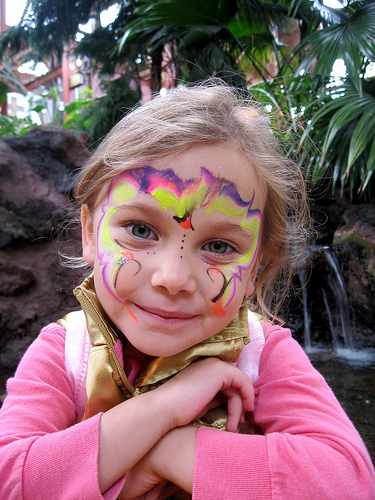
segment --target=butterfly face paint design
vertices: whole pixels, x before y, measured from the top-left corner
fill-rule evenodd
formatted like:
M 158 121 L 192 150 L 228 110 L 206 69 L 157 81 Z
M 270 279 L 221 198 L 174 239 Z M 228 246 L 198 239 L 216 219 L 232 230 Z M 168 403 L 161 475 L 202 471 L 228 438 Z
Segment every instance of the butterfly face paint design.
M 217 315 L 223 315 L 225 306 L 231 301 L 236 292 L 236 281 L 242 281 L 243 272 L 251 267 L 258 248 L 261 213 L 259 209 L 251 210 L 255 194 L 250 201 L 244 201 L 240 196 L 234 183 L 213 174 L 202 166 L 200 178 L 182 180 L 171 168 L 159 170 L 149 166 L 127 170 L 115 177 L 110 184 L 106 202 L 102 207 L 102 216 L 98 225 L 98 256 L 102 269 L 103 282 L 108 292 L 120 302 L 124 302 L 118 295 L 116 290 L 119 273 L 124 265 L 133 270 L 135 276 L 143 269 L 134 250 L 125 248 L 116 240 L 112 240 L 109 227 L 109 221 L 119 208 L 135 197 L 144 194 L 153 196 L 162 210 L 172 210 L 174 221 L 187 231 L 194 231 L 194 211 L 204 208 L 207 216 L 216 211 L 239 221 L 240 227 L 250 230 L 254 236 L 252 245 L 250 250 L 232 263 L 223 265 L 208 265 L 207 276 L 217 290 L 211 299 Z

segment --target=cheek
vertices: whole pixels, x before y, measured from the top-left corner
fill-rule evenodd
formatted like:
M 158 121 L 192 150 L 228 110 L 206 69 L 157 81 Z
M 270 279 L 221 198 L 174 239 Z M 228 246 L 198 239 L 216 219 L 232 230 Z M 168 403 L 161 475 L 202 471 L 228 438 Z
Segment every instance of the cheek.
M 97 233 L 97 261 L 102 281 L 104 287 L 114 298 L 120 302 L 124 302 L 124 283 L 128 283 L 130 278 L 132 278 L 139 273 L 142 268 L 141 264 L 131 251 L 121 247 L 111 236 L 108 222 L 112 214 L 109 210 L 102 218 L 98 226 Z
M 136 288 L 138 283 L 137 278 L 142 279 L 142 265 L 140 261 L 134 257 L 134 255 L 130 252 L 121 252 L 121 257 L 112 265 L 111 282 L 111 288 L 116 297 L 123 302 L 125 301 L 130 289 Z
M 232 301 L 234 294 L 232 282 L 235 275 L 226 268 L 220 268 L 216 266 L 212 266 L 207 269 L 207 274 L 210 281 L 210 292 L 213 312 L 220 317 L 225 316 L 227 307 Z
M 100 270 L 104 287 L 110 294 L 120 302 L 124 302 L 128 291 L 130 287 L 134 282 L 135 277 L 139 275 L 142 269 L 142 265 L 140 261 L 136 259 L 133 253 L 129 251 L 124 251 L 120 248 L 115 252 L 111 251 L 106 254 L 105 258 L 102 257 L 100 264 Z
M 212 266 L 207 269 L 207 274 L 209 278 L 210 282 L 211 293 L 213 294 L 212 301 L 214 304 L 220 300 L 228 286 L 229 281 L 224 270 L 216 266 Z
M 239 307 L 245 295 L 249 295 L 247 292 L 247 285 L 249 278 L 248 274 L 250 265 L 253 260 L 249 257 L 246 264 L 242 260 L 242 265 L 236 264 L 229 266 L 220 268 L 216 266 L 208 267 L 207 274 L 209 278 L 211 300 L 214 313 L 218 316 L 223 316 L 234 308 Z

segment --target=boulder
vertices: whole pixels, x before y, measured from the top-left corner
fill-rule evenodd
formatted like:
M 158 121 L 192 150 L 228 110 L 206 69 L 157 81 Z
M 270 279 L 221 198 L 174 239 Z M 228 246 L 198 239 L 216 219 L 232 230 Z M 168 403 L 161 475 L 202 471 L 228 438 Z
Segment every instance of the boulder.
M 72 294 L 72 290 L 80 278 L 76 271 L 62 266 L 59 251 L 61 245 L 69 248 L 69 253 L 80 254 L 80 230 L 72 228 L 69 232 L 63 230 L 62 221 L 75 210 L 72 198 L 72 190 L 76 173 L 86 160 L 90 153 L 82 142 L 67 130 L 56 127 L 38 127 L 29 133 L 19 137 L 7 137 L 0 141 L 0 216 L 1 220 L 0 237 L 0 394 L 7 378 L 12 375 L 26 348 L 38 334 L 43 326 L 61 317 L 78 305 Z
M 364 347 L 375 347 L 375 310 L 374 306 L 375 286 L 375 200 L 368 204 L 357 206 L 348 206 L 344 213 L 345 224 L 335 231 L 333 244 L 338 254 L 346 290 L 348 295 L 351 311 L 353 336 Z
M 294 281 L 294 293 L 291 298 L 289 309 L 286 313 L 288 321 L 294 335 L 300 343 L 305 344 L 306 337 L 310 337 L 312 345 L 323 344 L 327 345 L 338 344 L 338 346 L 358 349 L 367 348 L 375 348 L 375 311 L 374 307 L 375 285 L 375 200 L 367 204 L 352 203 L 340 198 L 326 205 L 322 204 L 317 211 L 323 224 L 317 224 L 319 238 L 318 242 L 310 247 L 305 269 L 301 269 Z M 305 330 L 306 318 L 309 320 L 310 332 Z

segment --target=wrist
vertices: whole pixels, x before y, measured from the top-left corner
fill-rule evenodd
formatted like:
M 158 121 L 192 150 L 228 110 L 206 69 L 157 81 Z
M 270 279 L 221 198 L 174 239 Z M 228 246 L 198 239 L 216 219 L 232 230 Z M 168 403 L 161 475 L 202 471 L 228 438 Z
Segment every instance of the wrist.
M 163 420 L 162 422 L 163 426 L 162 435 L 163 435 L 177 427 L 182 426 L 179 422 L 179 418 L 181 414 L 181 405 L 178 400 L 174 396 L 167 382 L 146 394 L 150 397 L 150 405 L 151 403 L 159 415 L 163 415 Z
M 163 393 L 163 386 L 136 397 L 143 398 L 147 408 L 152 408 L 152 412 L 154 421 L 158 421 L 160 426 L 159 433 L 160 438 L 178 426 L 177 419 L 178 412 L 173 405 L 173 400 Z
M 155 446 L 156 450 L 155 460 L 154 464 L 157 474 L 175 484 L 188 493 L 192 493 L 195 458 L 195 452 L 196 438 L 198 429 L 191 425 L 176 428 L 167 433 Z

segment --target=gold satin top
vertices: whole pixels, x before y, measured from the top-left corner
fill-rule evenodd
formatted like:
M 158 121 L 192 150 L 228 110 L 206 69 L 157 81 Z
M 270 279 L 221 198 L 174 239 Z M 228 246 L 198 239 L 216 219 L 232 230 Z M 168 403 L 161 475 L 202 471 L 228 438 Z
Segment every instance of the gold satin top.
M 91 274 L 83 283 L 74 290 L 75 295 L 80 303 L 85 315 L 88 332 L 92 346 L 88 363 L 88 373 L 86 385 L 88 399 L 83 419 L 87 419 L 99 412 L 103 412 L 130 398 L 155 388 L 199 358 L 209 356 L 215 356 L 224 361 L 233 363 L 237 361 L 245 344 L 250 342 L 249 335 L 247 302 L 244 300 L 236 316 L 223 330 L 206 340 L 172 356 L 155 358 L 141 371 L 133 387 L 128 380 L 116 353 L 114 347 L 119 337 L 102 308 L 96 295 L 93 277 Z M 58 322 L 63 326 L 69 319 L 69 314 Z
M 119 337 L 102 308 L 96 295 L 93 277 L 91 274 L 74 292 L 84 312 L 91 345 L 86 383 L 87 401 L 83 421 L 100 412 L 104 412 L 126 400 L 156 388 L 161 384 L 199 358 L 209 356 L 215 356 L 224 361 L 233 363 L 237 361 L 245 345 L 250 342 L 248 320 L 248 306 L 245 298 L 235 317 L 223 330 L 206 340 L 172 356 L 155 358 L 141 371 L 133 387 L 129 381 L 114 349 Z M 208 411 L 205 416 L 195 422 L 193 425 L 211 427 L 222 430 L 226 428 L 227 411 L 225 405 Z M 185 500 L 192 497 L 185 492 L 181 491 L 169 498 L 176 500 Z M 69 314 L 58 321 L 65 328 L 69 318 Z

